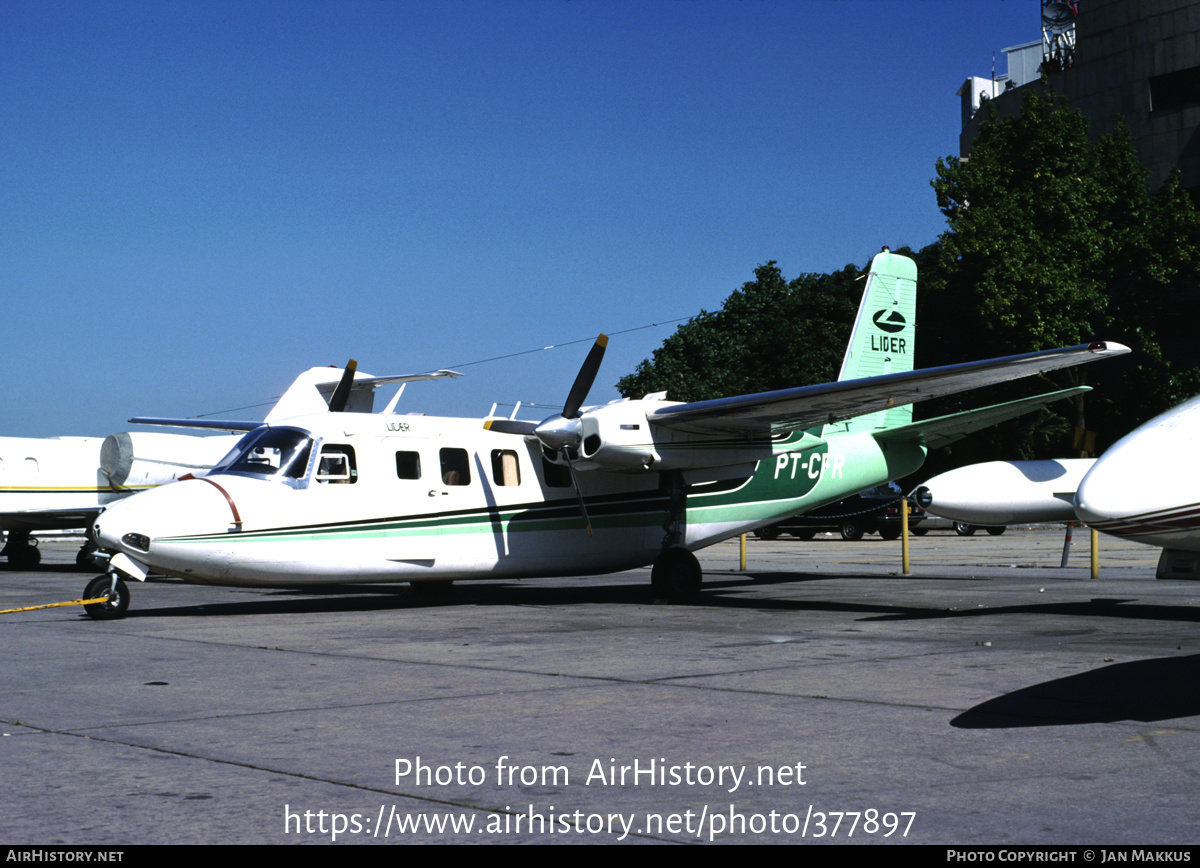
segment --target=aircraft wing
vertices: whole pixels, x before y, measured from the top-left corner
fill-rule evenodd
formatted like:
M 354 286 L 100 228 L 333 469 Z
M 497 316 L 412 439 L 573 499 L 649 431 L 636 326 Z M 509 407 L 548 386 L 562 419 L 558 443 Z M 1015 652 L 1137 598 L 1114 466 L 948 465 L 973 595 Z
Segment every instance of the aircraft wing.
M 0 530 L 18 530 L 37 531 L 49 529 L 72 529 L 86 527 L 94 521 L 101 510 L 97 509 L 37 509 L 0 513 Z
M 651 410 L 647 420 L 654 425 L 692 433 L 730 435 L 765 435 L 787 432 L 840 421 L 910 403 L 950 395 L 1006 381 L 1128 353 L 1130 348 L 1113 342 L 1096 342 L 1084 345 L 947 366 L 706 401 L 669 405 Z

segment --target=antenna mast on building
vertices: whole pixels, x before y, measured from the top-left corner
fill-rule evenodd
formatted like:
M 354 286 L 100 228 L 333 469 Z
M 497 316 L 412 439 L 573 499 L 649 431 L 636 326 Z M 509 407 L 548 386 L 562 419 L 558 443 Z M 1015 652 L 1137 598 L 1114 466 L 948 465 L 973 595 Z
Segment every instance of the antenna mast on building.
M 1041 10 L 1043 53 L 1042 72 L 1048 74 L 1073 67 L 1075 46 L 1075 23 L 1078 12 L 1078 0 L 1041 0 Z

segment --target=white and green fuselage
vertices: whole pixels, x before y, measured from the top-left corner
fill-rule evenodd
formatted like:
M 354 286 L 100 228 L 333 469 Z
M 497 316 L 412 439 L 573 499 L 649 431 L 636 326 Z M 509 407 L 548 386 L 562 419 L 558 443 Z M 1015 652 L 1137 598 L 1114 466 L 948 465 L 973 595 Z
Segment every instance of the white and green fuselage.
M 559 417 L 532 422 L 333 412 L 292 419 L 255 429 L 206 477 L 174 483 L 119 502 L 99 517 L 94 531 L 117 573 L 141 579 L 151 570 L 199 582 L 255 586 L 286 586 L 346 582 L 408 582 L 598 574 L 654 564 L 656 576 L 694 588 L 700 568 L 689 552 L 912 473 L 922 465 L 927 449 L 1080 390 L 1069 390 L 917 423 L 912 422 L 911 403 L 1126 352 L 1101 343 L 928 370 L 913 371 L 916 270 L 912 260 L 884 251 L 872 264 L 838 382 L 701 402 L 677 403 L 660 394 L 588 408 L 580 407 L 608 339 L 598 339 Z
M 304 471 L 244 461 L 238 469 L 163 487 L 111 508 L 96 524 L 104 549 L 123 553 L 151 570 L 205 583 L 275 586 L 336 582 L 404 582 L 604 573 L 652 564 L 668 542 L 692 551 L 915 470 L 925 455 L 920 445 L 883 447 L 867 432 L 835 436 L 826 441 L 806 434 L 742 447 L 747 460 L 721 468 L 690 471 L 580 471 L 577 476 L 593 535 L 587 533 L 578 496 L 561 467 L 544 459 L 540 446 L 522 436 L 484 431 L 477 420 L 349 414 L 337 418 L 329 414 L 276 429 L 307 441 L 295 450 Z M 329 457 L 353 461 L 352 474 L 328 475 Z

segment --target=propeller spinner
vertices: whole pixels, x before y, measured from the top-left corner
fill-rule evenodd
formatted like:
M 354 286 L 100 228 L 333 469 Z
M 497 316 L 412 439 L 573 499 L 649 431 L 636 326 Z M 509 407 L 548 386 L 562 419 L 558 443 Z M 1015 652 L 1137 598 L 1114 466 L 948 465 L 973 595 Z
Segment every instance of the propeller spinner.
M 588 537 L 592 536 L 591 526 L 572 460 L 572 452 L 576 455 L 583 438 L 580 417 L 580 410 L 598 374 L 609 338 L 601 333 L 589 352 L 569 392 L 561 414 L 549 417 L 540 423 L 516 420 L 494 419 L 485 423 L 485 428 L 502 433 L 510 433 L 536 436 L 544 446 L 560 455 L 567 465 L 586 526 Z

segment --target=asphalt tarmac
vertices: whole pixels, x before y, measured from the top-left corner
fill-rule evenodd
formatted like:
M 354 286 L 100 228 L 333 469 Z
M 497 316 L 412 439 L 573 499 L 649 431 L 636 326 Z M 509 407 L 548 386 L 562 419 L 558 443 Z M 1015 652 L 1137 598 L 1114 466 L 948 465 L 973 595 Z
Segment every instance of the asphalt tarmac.
M 377 586 L 340 587 L 326 594 L 201 587 L 166 579 L 132 587 L 132 604 L 125 620 L 95 623 L 76 606 L 2 615 L 0 633 L 4 663 L 0 709 L 0 842 L 9 844 L 546 843 L 677 842 L 905 844 L 1195 844 L 1200 836 L 1200 583 L 1153 579 L 1157 550 L 1101 537 L 1100 579 L 1089 579 L 1087 533 L 1077 531 L 1069 568 L 1060 569 L 1061 528 L 959 538 L 946 532 L 913 539 L 911 576 L 901 576 L 899 541 L 749 540 L 747 573 L 739 572 L 736 540 L 703 552 L 705 589 L 686 605 L 655 600 L 646 570 L 602 577 L 456 585 L 444 594 Z M 39 570 L 0 572 L 0 609 L 79 598 L 90 575 L 73 569 L 75 541 L 45 542 Z

